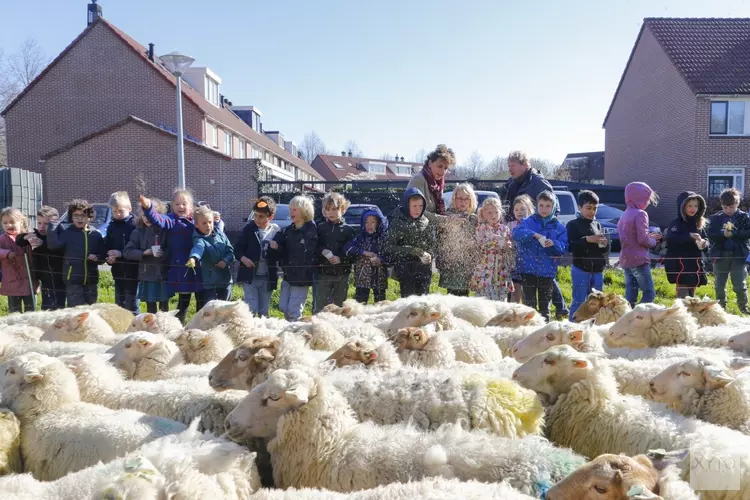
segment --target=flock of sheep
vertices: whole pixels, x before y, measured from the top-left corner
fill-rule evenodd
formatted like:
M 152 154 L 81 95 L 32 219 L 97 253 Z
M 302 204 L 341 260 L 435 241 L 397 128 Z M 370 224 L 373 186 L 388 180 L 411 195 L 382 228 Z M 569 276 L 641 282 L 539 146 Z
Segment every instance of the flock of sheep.
M 211 301 L 183 328 L 173 313 L 133 314 L 107 304 L 0 317 L 0 498 L 45 500 L 118 499 L 503 499 L 750 499 L 750 381 L 741 370 L 750 363 L 750 321 L 725 313 L 713 300 L 688 298 L 667 307 L 646 303 L 632 309 L 621 296 L 594 291 L 576 314 L 576 322 L 546 322 L 531 308 L 479 298 L 432 295 L 366 305 L 348 301 L 297 323 L 253 316 L 243 302 Z M 694 464 L 732 458 L 734 467 L 719 474 L 700 474 Z M 721 475 L 731 476 L 735 484 L 720 485 Z

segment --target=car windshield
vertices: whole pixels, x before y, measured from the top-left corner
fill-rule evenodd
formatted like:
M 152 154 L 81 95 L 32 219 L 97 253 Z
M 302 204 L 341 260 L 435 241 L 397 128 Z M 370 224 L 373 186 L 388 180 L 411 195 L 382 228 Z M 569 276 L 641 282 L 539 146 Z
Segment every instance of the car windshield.
M 278 220 L 286 220 L 290 219 L 290 213 L 288 205 L 276 205 L 276 209 L 275 211 L 274 218 Z
M 90 224 L 97 225 L 103 224 L 106 222 L 109 209 L 107 205 L 94 205 L 95 215 L 94 219 Z M 60 219 L 60 223 L 69 223 L 67 209 Z
M 349 207 L 345 213 L 345 217 L 351 219 L 356 219 L 357 222 L 359 222 L 363 213 L 367 210 L 374 208 L 368 205 L 369 206 L 363 206 Z
M 577 210 L 575 204 L 570 196 L 561 195 L 563 196 L 558 196 L 558 198 L 560 213 L 566 215 L 575 214 Z
M 623 211 L 616 208 L 608 205 L 600 204 L 597 211 L 596 218 L 601 220 L 605 220 L 618 219 L 622 217 Z

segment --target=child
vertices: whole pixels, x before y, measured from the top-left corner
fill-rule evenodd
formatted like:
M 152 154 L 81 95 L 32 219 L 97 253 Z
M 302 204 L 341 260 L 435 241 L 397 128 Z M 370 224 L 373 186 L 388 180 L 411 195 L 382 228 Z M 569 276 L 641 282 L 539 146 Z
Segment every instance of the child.
M 319 265 L 315 290 L 315 313 L 319 312 L 327 305 L 331 303 L 341 306 L 347 297 L 351 267 L 351 263 L 345 252 L 345 245 L 354 239 L 356 235 L 355 231 L 351 226 L 347 225 L 343 217 L 350 203 L 342 194 L 331 191 L 324 196 L 322 206 L 326 221 L 317 226 L 318 234 L 318 261 Z
M 655 295 L 655 290 L 651 273 L 649 249 L 655 247 L 662 238 L 660 233 L 649 234 L 649 216 L 645 211 L 649 204 L 656 206 L 658 202 L 658 196 L 648 185 L 642 182 L 634 182 L 627 185 L 625 189 L 625 200 L 627 207 L 617 224 L 621 247 L 619 263 L 625 274 L 626 298 L 634 307 L 638 297 L 639 288 L 642 292 L 641 303 L 653 302 Z
M 2 283 L 0 287 L 0 295 L 7 296 L 9 313 L 34 311 L 33 288 L 29 278 L 30 272 L 29 266 L 31 262 L 25 248 L 21 248 L 16 242 L 19 233 L 28 232 L 28 220 L 24 214 L 14 207 L 8 207 L 0 210 L 0 217 L 4 232 L 0 237 L 0 262 L 2 269 Z
M 63 263 L 62 252 L 58 250 L 54 251 L 47 246 L 47 229 L 50 221 L 56 221 L 60 215 L 57 210 L 48 206 L 42 206 L 37 213 L 37 226 L 33 232 L 19 234 L 16 239 L 18 246 L 24 248 L 30 246 L 34 272 L 34 279 L 40 281 L 42 300 L 41 307 L 42 311 L 61 309 L 65 307 L 66 294 L 62 271 Z
M 435 238 L 432 225 L 424 214 L 426 203 L 424 195 L 418 188 L 412 187 L 405 190 L 400 207 L 393 219 L 386 238 L 384 253 L 389 260 L 395 262 L 395 274 L 400 283 L 400 297 L 407 297 L 413 295 L 428 295 L 432 276 L 432 253 L 435 246 Z
M 159 228 L 164 236 L 160 243 L 168 248 L 168 266 L 167 280 L 169 297 L 175 293 L 179 294 L 177 317 L 184 323 L 189 305 L 191 293 L 195 295 L 196 303 L 196 311 L 201 309 L 204 304 L 202 290 L 201 267 L 197 266 L 191 270 L 185 267 L 192 245 L 192 239 L 195 228 L 193 221 L 194 198 L 190 190 L 174 190 L 171 206 L 172 213 L 164 215 L 157 212 L 149 200 L 140 195 L 140 201 L 144 214 L 151 224 Z
M 135 228 L 131 202 L 127 192 L 120 191 L 111 194 L 108 204 L 112 213 L 112 219 L 108 227 L 104 242 L 107 253 L 106 261 L 112 268 L 112 275 L 115 287 L 115 303 L 136 315 L 140 313 L 140 308 L 137 295 L 138 289 L 138 264 L 123 258 L 122 252 L 129 241 L 131 235 Z
M 570 251 L 573 259 L 571 267 L 572 291 L 572 302 L 568 318 L 573 322 L 573 317 L 578 308 L 584 303 L 592 289 L 603 290 L 603 271 L 606 264 L 610 246 L 609 240 L 604 234 L 600 223 L 595 220 L 599 202 L 599 198 L 593 191 L 583 190 L 578 194 L 578 201 L 579 213 L 578 217 L 567 224 L 567 235 Z
M 738 209 L 740 201 L 739 191 L 734 188 L 730 188 L 723 191 L 720 195 L 722 210 L 710 217 L 708 227 L 708 236 L 710 243 L 710 257 L 714 260 L 715 289 L 716 297 L 722 307 L 726 309 L 726 288 L 727 280 L 731 276 L 732 285 L 737 297 L 739 310 L 744 314 L 750 314 L 748 307 L 748 296 L 746 283 L 747 277 L 747 270 L 744 262 L 750 253 L 750 218 L 747 212 Z
M 278 225 L 271 222 L 274 218 L 276 205 L 272 198 L 263 195 L 253 206 L 253 219 L 244 227 L 235 247 L 235 258 L 241 262 L 237 275 L 237 281 L 244 284 L 244 299 L 248 303 L 250 310 L 260 316 L 269 316 L 270 301 L 272 293 L 277 287 L 277 252 L 268 246 L 280 230 Z
M 355 282 L 355 300 L 364 304 L 368 302 L 371 289 L 376 303 L 385 300 L 388 276 L 387 268 L 382 253 L 388 228 L 388 221 L 378 207 L 363 211 L 361 218 L 361 233 L 346 245 L 346 255 L 357 259 L 354 266 Z
M 195 231 L 193 237 L 193 245 L 186 265 L 192 270 L 198 262 L 202 262 L 203 300 L 207 302 L 211 300 L 226 300 L 231 282 L 230 266 L 234 261 L 234 250 L 225 234 L 214 227 L 214 213 L 208 206 L 197 207 L 194 213 L 194 219 Z
M 535 212 L 534 202 L 528 195 L 524 194 L 514 198 L 512 211 L 513 215 L 513 220 L 508 223 L 508 227 L 511 233 L 519 226 L 522 220 L 534 214 Z M 510 302 L 521 303 L 523 298 L 522 291 L 523 289 L 521 276 L 518 270 L 518 259 L 520 257 L 516 251 L 516 262 L 512 269 L 513 292 L 511 293 Z
M 476 241 L 479 247 L 478 258 L 469 286 L 477 295 L 505 302 L 513 290 L 512 271 L 515 267 L 515 256 L 513 249 L 512 236 L 509 229 L 504 223 L 504 216 L 500 198 L 486 198 L 479 210 L 479 218 L 480 222 L 476 230 Z
M 523 220 L 519 226 L 515 229 L 513 234 L 518 246 L 517 250 L 520 256 L 518 263 L 518 270 L 521 274 L 524 298 L 524 303 L 537 310 L 549 321 L 550 317 L 549 306 L 552 298 L 553 282 L 556 276 L 560 257 L 567 251 L 568 244 L 566 228 L 555 217 L 558 202 L 554 194 L 549 191 L 542 191 L 537 198 L 537 213 Z
M 314 205 L 310 198 L 303 196 L 295 196 L 289 204 L 290 216 L 293 223 L 278 233 L 270 244 L 271 249 L 280 250 L 278 255 L 284 273 L 279 300 L 279 308 L 288 321 L 296 321 L 301 317 L 306 301 L 309 288 L 313 282 L 313 271 L 317 262 L 318 234 L 317 227 L 313 221 L 314 213 Z
M 68 207 L 68 220 L 73 223 L 63 230 L 58 221 L 50 221 L 48 225 L 47 245 L 52 250 L 61 249 L 63 253 L 63 277 L 66 288 L 67 307 L 96 304 L 98 297 L 99 262 L 103 259 L 105 253 L 104 238 L 101 233 L 90 225 L 95 215 L 94 207 L 85 200 L 76 199 L 72 201 Z
M 138 261 L 138 298 L 146 304 L 148 313 L 155 313 L 160 310 L 165 312 L 169 311 L 169 297 L 165 281 L 164 252 L 160 243 L 162 232 L 158 227 L 153 226 L 145 215 L 141 214 L 136 220 L 135 230 L 130 234 L 130 239 L 122 253 L 124 258 L 133 261 Z M 151 201 L 157 213 L 162 214 L 166 213 L 166 208 L 163 202 L 153 199 Z
M 705 220 L 706 203 L 702 196 L 690 191 L 684 191 L 677 198 L 678 217 L 671 222 L 665 236 L 667 251 L 664 266 L 669 282 L 675 284 L 678 298 L 693 296 L 696 288 L 708 284 L 703 263 L 702 252 L 709 247 L 706 239 Z

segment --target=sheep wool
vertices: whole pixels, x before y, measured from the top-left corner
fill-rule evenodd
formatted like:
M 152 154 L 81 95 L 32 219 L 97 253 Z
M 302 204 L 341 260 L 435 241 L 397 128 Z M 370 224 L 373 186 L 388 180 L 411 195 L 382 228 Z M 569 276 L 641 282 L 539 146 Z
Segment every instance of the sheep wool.
M 397 350 L 403 365 L 407 366 L 428 368 L 433 367 L 450 367 L 456 363 L 456 354 L 453 346 L 449 339 L 438 333 L 434 333 L 434 328 L 407 328 L 400 331 L 397 340 Z
M 112 328 L 100 315 L 98 311 L 71 312 L 69 308 L 64 314 L 60 314 L 46 329 L 40 340 L 47 341 L 82 342 L 100 343 L 106 345 L 114 345 L 123 337 L 114 333 Z
M 0 336 L 15 340 L 16 341 L 38 341 L 44 333 L 42 329 L 37 327 L 21 324 L 17 324 L 15 325 L 5 325 L 0 327 Z
M 450 342 L 453 347 L 456 361 L 467 363 L 489 363 L 499 361 L 503 356 L 501 350 L 495 341 L 491 336 L 484 332 L 484 327 L 471 330 L 452 330 L 444 331 L 439 334 Z
M 99 302 L 94 304 L 74 307 L 70 310 L 91 311 L 96 311 L 103 320 L 108 323 L 115 333 L 126 333 L 134 320 L 134 314 L 131 312 L 115 304 L 109 303 Z
M 19 420 L 13 412 L 6 408 L 0 408 L 0 476 L 7 475 L 13 473 L 19 473 L 23 472 L 23 468 L 21 460 L 21 425 Z
M 175 343 L 180 351 L 186 363 L 196 364 L 215 363 L 221 361 L 226 354 L 234 348 L 232 341 L 226 334 L 224 325 L 220 325 L 207 332 L 199 330 L 185 330 L 176 334 L 171 338 Z
M 182 364 L 183 360 L 182 354 L 174 342 L 159 334 L 153 334 L 146 332 L 135 332 L 125 336 L 107 352 L 113 354 L 112 363 L 123 371 L 129 379 L 140 380 L 154 380 L 162 378 L 172 367 Z
M 365 339 L 378 344 L 386 339 L 383 332 L 375 323 L 364 321 L 359 317 L 354 317 L 346 318 L 336 314 L 325 312 L 320 312 L 313 316 L 308 320 L 313 323 L 317 321 L 322 322 L 326 322 L 332 326 L 342 336 L 346 339 L 355 337 Z M 334 347 L 335 343 L 331 343 L 328 348 L 322 350 L 336 350 L 341 344 Z M 374 317 L 370 319 L 378 319 Z
M 207 331 L 220 324 L 226 324 L 226 333 L 232 341 L 234 346 L 239 346 L 246 339 L 252 336 L 276 335 L 289 325 L 288 322 L 274 318 L 254 318 L 247 303 L 243 301 L 232 302 L 217 300 L 210 300 L 188 323 L 185 329 L 197 329 Z
M 102 344 L 83 342 L 51 342 L 45 341 L 16 343 L 8 342 L 0 333 L 0 363 L 17 356 L 30 352 L 34 352 L 52 357 L 56 357 L 61 355 L 91 352 L 105 353 L 109 347 Z
M 312 317 L 309 322 L 304 321 L 293 323 L 284 331 L 295 333 L 305 339 L 306 343 L 310 349 L 328 351 L 335 351 L 346 343 L 347 339 L 331 322 Z
M 127 331 L 131 332 L 146 331 L 152 333 L 170 334 L 169 333 L 182 330 L 182 325 L 180 321 L 175 315 L 179 312 L 176 310 L 167 312 L 159 311 L 156 313 L 146 313 L 140 314 L 134 317 L 130 326 Z

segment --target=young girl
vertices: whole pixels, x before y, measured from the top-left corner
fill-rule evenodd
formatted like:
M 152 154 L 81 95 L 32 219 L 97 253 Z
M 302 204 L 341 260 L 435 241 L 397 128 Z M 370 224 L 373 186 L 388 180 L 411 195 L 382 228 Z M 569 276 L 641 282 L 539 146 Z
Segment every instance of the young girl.
M 620 259 L 619 263 L 625 274 L 626 298 L 633 307 L 636 303 L 639 290 L 643 292 L 641 302 L 646 303 L 652 302 L 655 298 L 655 290 L 651 273 L 649 249 L 655 247 L 662 238 L 661 234 L 648 232 L 649 222 L 649 216 L 645 211 L 649 204 L 656 206 L 659 198 L 653 190 L 646 184 L 642 182 L 634 182 L 627 185 L 625 189 L 625 199 L 627 208 L 617 224 L 621 246 Z
M 29 280 L 30 269 L 26 267 L 31 263 L 31 258 L 25 259 L 25 250 L 16 244 L 16 238 L 18 234 L 28 232 L 28 218 L 16 208 L 8 207 L 0 211 L 0 216 L 4 232 L 0 237 L 0 264 L 2 268 L 2 283 L 0 287 L 0 295 L 7 296 L 9 313 L 33 311 L 32 285 Z
M 169 296 L 165 282 L 164 251 L 161 247 L 162 230 L 151 224 L 145 214 L 141 214 L 136 220 L 136 228 L 132 233 L 123 253 L 123 257 L 128 260 L 139 261 L 138 272 L 139 287 L 138 298 L 147 304 L 147 312 L 156 314 L 157 310 L 169 311 Z M 156 212 L 162 215 L 166 213 L 166 207 L 160 200 L 152 199 L 151 202 Z
M 496 198 L 486 198 L 479 210 L 479 224 L 476 230 L 476 239 L 478 246 L 478 259 L 469 286 L 478 295 L 494 300 L 507 301 L 508 294 L 515 290 L 511 275 L 515 262 L 513 247 L 512 236 L 507 226 L 503 223 L 504 217 L 500 200 Z
M 355 300 L 364 304 L 368 302 L 371 289 L 376 303 L 385 299 L 388 277 L 386 263 L 382 254 L 388 228 L 388 220 L 377 206 L 364 210 L 361 216 L 360 234 L 347 244 L 345 248 L 347 256 L 357 259 L 354 266 Z
M 140 195 L 140 202 L 146 217 L 150 223 L 161 229 L 165 236 L 160 244 L 168 246 L 168 269 L 167 276 L 168 292 L 170 296 L 175 293 L 179 294 L 177 317 L 184 323 L 190 302 L 191 293 L 195 295 L 196 303 L 196 311 L 200 310 L 204 304 L 202 289 L 202 277 L 199 265 L 193 268 L 186 267 L 192 245 L 192 239 L 195 228 L 193 220 L 194 198 L 190 190 L 174 190 L 171 207 L 172 212 L 166 215 L 158 213 L 150 200 Z
M 227 300 L 232 279 L 230 267 L 234 260 L 234 250 L 225 234 L 221 231 L 214 227 L 214 212 L 207 206 L 202 206 L 195 209 L 194 216 L 195 232 L 193 236 L 193 244 L 187 264 L 188 268 L 194 268 L 197 263 L 202 263 L 203 297 L 204 301 L 215 300 Z
M 512 209 L 514 219 L 508 223 L 508 227 L 511 233 L 518 227 L 522 220 L 534 214 L 535 212 L 534 203 L 530 197 L 524 194 L 515 198 Z M 513 285 L 513 290 L 510 296 L 511 302 L 522 303 L 523 294 L 522 280 L 518 268 L 517 263 L 514 263 L 513 270 L 511 274 Z M 516 259 L 519 257 L 516 254 Z
M 695 288 L 707 284 L 707 280 L 703 264 L 702 253 L 708 246 L 704 217 L 706 209 L 706 203 L 702 196 L 690 191 L 684 191 L 677 198 L 678 217 L 671 222 L 665 236 L 667 251 L 664 265 L 668 281 L 676 285 L 678 299 L 694 295 Z
M 293 223 L 278 233 L 270 244 L 271 249 L 279 250 L 279 259 L 284 273 L 279 300 L 279 308 L 288 321 L 296 321 L 302 316 L 309 289 L 313 282 L 313 272 L 317 263 L 317 255 L 318 233 L 316 225 L 313 221 L 314 213 L 314 205 L 310 198 L 303 196 L 295 196 L 289 204 L 290 216 Z

